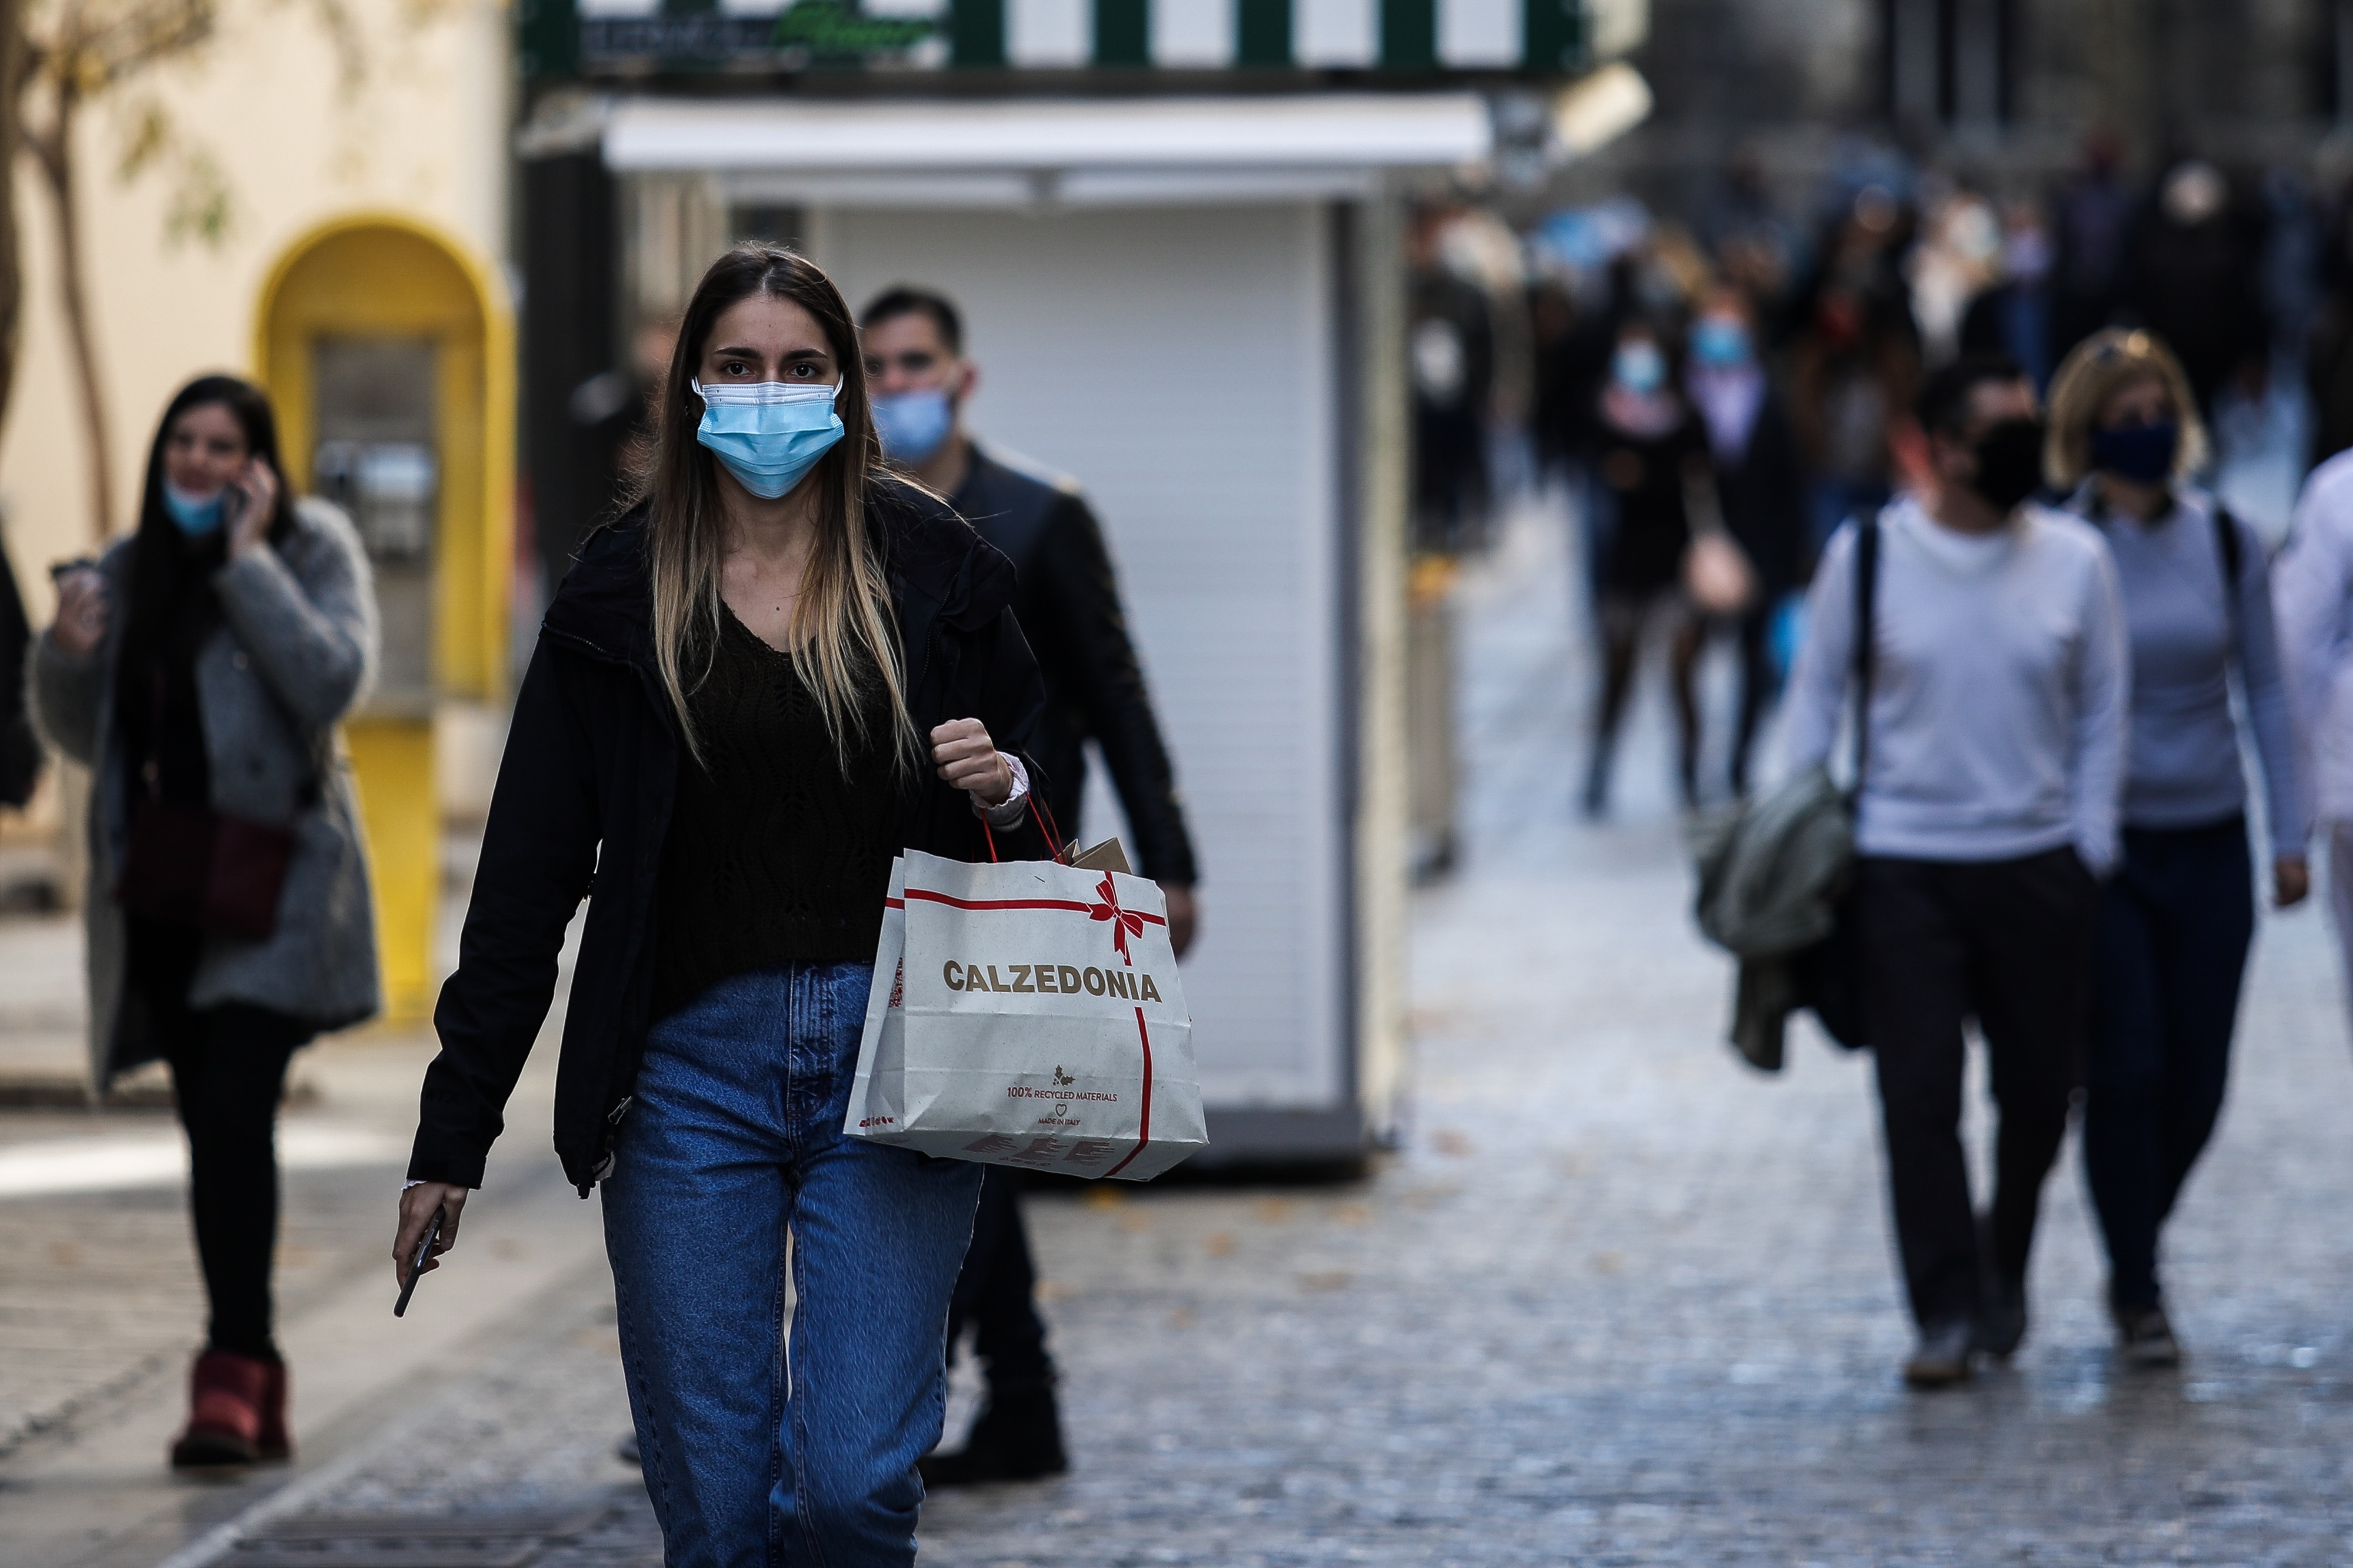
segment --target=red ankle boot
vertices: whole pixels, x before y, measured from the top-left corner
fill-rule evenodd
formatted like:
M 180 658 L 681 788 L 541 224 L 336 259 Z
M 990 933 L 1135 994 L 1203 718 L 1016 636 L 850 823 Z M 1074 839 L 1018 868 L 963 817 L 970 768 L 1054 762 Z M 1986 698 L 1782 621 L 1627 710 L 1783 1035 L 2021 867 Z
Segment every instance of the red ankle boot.
M 287 1415 L 290 1390 L 290 1373 L 283 1361 L 268 1363 L 269 1377 L 265 1387 L 257 1442 L 259 1457 L 262 1462 L 281 1462 L 291 1459 L 292 1450 Z
M 190 1415 L 186 1427 L 171 1447 L 171 1463 L 174 1468 L 190 1469 L 250 1465 L 261 1458 L 260 1442 L 273 1370 L 269 1363 L 228 1352 L 211 1350 L 198 1356 L 191 1374 Z

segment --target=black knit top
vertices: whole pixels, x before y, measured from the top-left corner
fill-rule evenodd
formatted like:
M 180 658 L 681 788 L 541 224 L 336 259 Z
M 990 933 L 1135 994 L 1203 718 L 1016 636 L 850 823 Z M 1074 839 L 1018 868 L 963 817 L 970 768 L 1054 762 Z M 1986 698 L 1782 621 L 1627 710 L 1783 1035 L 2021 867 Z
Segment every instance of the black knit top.
M 893 849 L 890 837 L 894 804 L 887 715 L 873 711 L 846 778 L 816 701 L 786 655 L 769 647 L 723 606 L 719 640 L 710 674 L 687 700 L 704 756 L 701 763 L 681 747 L 675 802 L 664 846 L 657 895 L 654 1016 L 670 1014 L 718 981 L 752 969 L 790 963 L 871 962 L 877 947 Z

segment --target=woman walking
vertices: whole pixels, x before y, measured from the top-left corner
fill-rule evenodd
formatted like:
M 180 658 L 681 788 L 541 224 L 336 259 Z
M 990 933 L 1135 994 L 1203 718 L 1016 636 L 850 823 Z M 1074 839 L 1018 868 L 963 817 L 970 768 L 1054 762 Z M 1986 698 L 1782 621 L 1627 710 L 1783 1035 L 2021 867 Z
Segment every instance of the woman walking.
M 2268 562 L 2257 534 L 2181 480 L 2203 460 L 2205 440 L 2188 381 L 2171 352 L 2146 331 L 2098 332 L 2069 355 L 2054 379 L 2047 463 L 2053 482 L 2074 490 L 2070 507 L 2103 531 L 2116 562 L 2132 649 L 2131 709 L 2120 861 L 2103 890 L 2096 937 L 2094 1012 L 2084 1130 L 2087 1174 L 2111 1261 L 2110 1302 L 2123 1355 L 2137 1365 L 2175 1365 L 2181 1354 L 2163 1304 L 2158 1265 L 2159 1232 L 2212 1131 L 2223 1099 L 2237 1002 L 2255 919 L 2240 734 L 2230 691 L 2234 673 L 2265 784 L 2275 901 L 2285 908 L 2306 896 L 2306 821 L 2274 623 Z
M 1043 708 L 1039 676 L 1011 613 L 1012 568 L 941 503 L 882 471 L 853 319 L 827 275 L 781 247 L 746 243 L 712 265 L 686 310 L 638 504 L 590 541 L 557 594 L 518 699 L 455 974 L 445 986 L 394 1257 L 402 1273 L 438 1209 L 446 1251 L 551 998 L 565 927 L 584 895 L 589 904 L 559 1067 L 554 1145 L 583 1195 L 600 1182 L 624 1363 L 647 1480 L 673 1568 L 824 1563 L 837 1568 L 913 1563 L 921 1458 L 942 1433 L 948 1300 L 971 1233 L 982 1169 L 842 1135 L 892 857 L 904 847 L 966 859 L 1042 849 L 1026 816 L 1027 770 L 1015 758 Z M 788 1231 L 795 1293 L 788 1358 L 779 1351 Z
M 58 619 L 36 646 L 31 689 L 37 720 L 56 746 L 91 768 L 87 906 L 91 1085 L 100 1093 L 119 1072 L 160 1058 L 168 1063 L 191 1152 L 191 1211 L 211 1313 L 208 1342 L 193 1368 L 190 1419 L 170 1452 L 174 1467 L 199 1468 L 289 1458 L 288 1373 L 271 1337 L 271 1265 L 277 1228 L 276 1111 L 290 1056 L 317 1034 L 359 1022 L 378 1010 L 378 982 L 366 868 L 352 787 L 334 749 L 334 726 L 365 690 L 377 653 L 376 615 L 367 562 L 350 522 L 330 504 L 289 496 L 267 396 L 237 378 L 206 375 L 183 388 L 167 407 L 151 449 L 137 532 L 60 581 Z
M 1599 396 L 1594 494 L 1609 515 L 1603 529 L 1596 616 L 1602 643 L 1603 667 L 1582 805 L 1585 815 L 1597 819 L 1608 812 L 1615 748 L 1643 636 L 1654 620 L 1669 624 L 1670 675 L 1678 723 L 1678 770 L 1682 804 L 1696 804 L 1699 717 L 1694 680 L 1703 631 L 1683 588 L 1684 556 L 1693 538 L 1685 489 L 1708 463 L 1706 438 L 1674 384 L 1662 333 L 1648 324 L 1633 321 L 1619 331 L 1608 382 Z

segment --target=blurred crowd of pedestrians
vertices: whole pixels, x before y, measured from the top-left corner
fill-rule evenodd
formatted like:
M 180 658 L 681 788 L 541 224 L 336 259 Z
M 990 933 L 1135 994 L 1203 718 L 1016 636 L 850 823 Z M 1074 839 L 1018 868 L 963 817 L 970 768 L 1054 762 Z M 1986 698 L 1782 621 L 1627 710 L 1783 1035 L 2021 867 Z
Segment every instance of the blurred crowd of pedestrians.
M 1442 205 L 1419 214 L 1409 247 L 1417 547 L 1441 554 L 1478 549 L 1505 487 L 1565 482 L 1577 500 L 1601 671 L 1581 807 L 1597 817 L 1609 810 L 1617 737 L 1642 649 L 1663 648 L 1678 715 L 1678 781 L 1686 805 L 1747 788 L 1754 751 L 1795 650 L 1801 592 L 1838 525 L 1886 504 L 1906 483 L 1906 414 L 1926 374 L 1971 352 L 2009 354 L 2042 395 L 2069 351 L 2105 327 L 2142 328 L 2171 348 L 2214 446 L 2200 479 L 2232 500 L 2270 549 L 2284 541 L 2295 480 L 2353 440 L 2353 181 L 2343 170 L 2231 168 L 2184 153 L 2135 173 L 2113 136 L 2094 134 L 2072 169 L 2055 179 L 1960 180 L 1870 142 L 1848 146 L 1806 201 L 1782 201 L 1755 162 L 1736 157 L 1697 209 L 1672 220 L 1627 197 L 1559 213 L 1517 236 L 1481 208 Z M 1706 736 L 1694 686 L 1702 651 L 1717 636 L 1736 647 L 1741 686 L 1723 737 Z M 2232 461 L 2262 475 L 2234 485 L 2221 470 Z

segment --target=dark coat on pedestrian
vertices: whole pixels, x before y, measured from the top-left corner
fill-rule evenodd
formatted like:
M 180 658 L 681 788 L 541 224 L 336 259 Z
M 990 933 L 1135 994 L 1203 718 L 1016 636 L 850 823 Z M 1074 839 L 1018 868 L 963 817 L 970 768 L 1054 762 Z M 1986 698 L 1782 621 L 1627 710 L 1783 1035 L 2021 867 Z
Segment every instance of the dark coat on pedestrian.
M 1014 564 L 1018 579 L 1015 612 L 1040 665 L 1046 709 L 1030 750 L 1043 774 L 1032 783 L 1069 832 L 1075 831 L 1086 773 L 1085 740 L 1097 742 L 1126 816 L 1139 874 L 1162 882 L 1191 886 L 1199 877 L 1176 782 L 1121 600 L 1117 576 L 1099 522 L 1076 486 L 1026 474 L 975 447 L 967 477 L 954 499 L 958 511 Z
M 434 1017 L 442 1048 L 427 1071 L 409 1177 L 478 1186 L 504 1110 L 553 998 L 565 929 L 584 898 L 588 904 L 558 1066 L 553 1142 L 569 1179 L 585 1194 L 608 1169 L 612 1135 L 630 1100 L 650 1019 L 656 886 L 683 748 L 655 658 L 645 508 L 591 536 L 558 590 L 516 701 L 460 945 L 459 967 L 444 986 Z M 1016 583 L 1010 563 L 936 500 L 895 479 L 879 479 L 869 499 L 869 525 L 881 533 L 903 656 L 907 702 L 918 737 L 953 718 L 979 718 L 1000 750 L 1020 754 L 1030 743 L 1045 706 L 1038 668 L 1011 609 Z M 955 859 L 987 859 L 992 846 L 966 795 L 938 778 L 927 757 L 903 779 L 893 830 L 897 844 Z M 1007 858 L 1043 858 L 1044 837 L 1031 826 L 996 837 L 995 852 Z
M 1804 478 L 1794 429 L 1779 394 L 1768 386 L 1759 404 L 1744 446 L 1736 456 L 1715 450 L 1713 474 L 1725 529 L 1741 546 L 1757 575 L 1759 608 L 1767 608 L 1805 581 L 1810 564 L 1803 559 L 1806 536 Z
M 1670 426 L 1652 432 L 1630 431 L 1603 419 L 1595 471 L 1611 506 L 1612 521 L 1601 578 L 1603 593 L 1643 602 L 1681 584 L 1683 557 L 1692 537 L 1685 484 L 1690 465 L 1706 460 L 1707 442 L 1699 420 L 1682 407 Z

